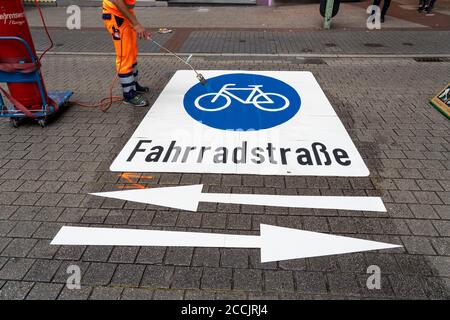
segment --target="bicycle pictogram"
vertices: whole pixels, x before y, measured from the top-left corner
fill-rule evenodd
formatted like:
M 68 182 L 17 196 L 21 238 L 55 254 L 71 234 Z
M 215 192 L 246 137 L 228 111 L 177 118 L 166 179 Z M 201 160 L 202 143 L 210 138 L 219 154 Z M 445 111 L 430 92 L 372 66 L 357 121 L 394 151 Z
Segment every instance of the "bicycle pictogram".
M 244 105 L 252 105 L 261 110 L 271 112 L 278 112 L 287 109 L 291 103 L 288 98 L 278 93 L 270 92 L 263 92 L 263 85 L 248 85 L 248 87 L 236 87 L 236 84 L 229 83 L 222 86 L 222 87 L 218 92 L 208 93 L 199 96 L 194 100 L 195 107 L 202 111 L 215 112 L 223 110 L 231 106 L 233 99 Z M 249 95 L 244 99 L 233 93 L 239 91 L 249 91 Z

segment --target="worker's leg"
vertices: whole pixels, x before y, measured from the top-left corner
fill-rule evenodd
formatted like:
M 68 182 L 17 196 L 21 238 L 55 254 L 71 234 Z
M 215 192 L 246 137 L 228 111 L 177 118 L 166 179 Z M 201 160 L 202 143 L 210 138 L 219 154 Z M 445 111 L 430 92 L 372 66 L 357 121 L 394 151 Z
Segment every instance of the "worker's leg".
M 112 35 L 116 53 L 116 67 L 120 82 L 123 91 L 124 101 L 137 106 L 143 106 L 148 104 L 145 98 L 141 97 L 136 91 L 136 85 L 133 73 L 133 64 L 135 63 L 136 55 L 136 33 L 130 24 L 126 19 L 120 18 L 112 15 L 112 19 L 105 19 L 105 26 Z
M 133 74 L 135 82 L 136 91 L 139 93 L 147 93 L 149 92 L 149 88 L 141 85 L 140 84 L 138 80 L 139 78 L 139 73 L 137 59 L 138 55 L 137 38 L 136 36 L 135 38 L 135 43 L 133 44 L 136 49 L 134 52 L 134 60 L 135 62 L 133 64 Z

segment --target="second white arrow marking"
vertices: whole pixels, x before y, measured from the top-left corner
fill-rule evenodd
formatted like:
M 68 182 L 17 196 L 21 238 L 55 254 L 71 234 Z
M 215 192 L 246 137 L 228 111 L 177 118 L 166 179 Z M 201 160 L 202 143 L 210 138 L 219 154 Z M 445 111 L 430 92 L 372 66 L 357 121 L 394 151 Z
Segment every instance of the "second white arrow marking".
M 190 232 L 163 231 L 130 229 L 71 227 L 62 227 L 50 244 L 55 245 L 92 245 L 115 246 L 158 246 L 181 247 L 209 247 L 232 248 L 261 248 L 261 262 L 268 262 L 340 254 L 402 247 L 397 245 L 347 237 L 260 224 L 261 236 L 223 234 Z
M 312 196 L 278 195 L 236 194 L 206 193 L 202 193 L 203 185 L 190 185 L 184 186 L 168 187 L 107 192 L 101 193 L 93 193 L 93 195 L 161 206 L 184 210 L 197 211 L 199 202 L 231 203 L 232 204 L 254 205 L 284 207 L 303 208 L 329 209 L 371 211 L 386 212 L 386 209 L 380 197 L 326 196 Z

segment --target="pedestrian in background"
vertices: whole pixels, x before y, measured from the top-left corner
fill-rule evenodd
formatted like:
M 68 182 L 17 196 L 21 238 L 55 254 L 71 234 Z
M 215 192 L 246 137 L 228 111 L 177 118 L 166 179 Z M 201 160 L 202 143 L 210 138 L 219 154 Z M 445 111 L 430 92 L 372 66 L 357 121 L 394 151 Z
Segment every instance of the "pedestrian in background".
M 390 6 L 391 2 L 391 0 L 384 0 L 383 6 L 381 10 L 381 23 L 384 23 L 385 19 L 385 16 Z M 381 0 L 374 0 L 373 3 L 373 5 L 380 7 Z
M 431 13 L 433 8 L 436 1 L 437 0 L 420 0 L 419 2 L 419 6 L 418 10 L 419 12 L 423 12 L 425 10 L 426 13 L 429 14 Z

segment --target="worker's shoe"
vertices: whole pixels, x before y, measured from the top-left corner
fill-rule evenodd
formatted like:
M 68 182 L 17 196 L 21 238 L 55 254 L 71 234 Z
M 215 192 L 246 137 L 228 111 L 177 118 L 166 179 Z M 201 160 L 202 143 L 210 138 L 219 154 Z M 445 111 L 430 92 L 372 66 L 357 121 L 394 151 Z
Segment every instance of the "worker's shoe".
M 150 91 L 149 87 L 142 86 L 138 83 L 136 82 L 135 84 L 136 92 L 141 93 L 148 93 Z
M 149 102 L 148 101 L 145 97 L 141 95 L 136 92 L 132 92 L 132 94 L 130 95 L 125 95 L 124 98 L 124 103 L 130 105 L 138 107 L 143 107 L 148 106 Z

